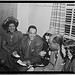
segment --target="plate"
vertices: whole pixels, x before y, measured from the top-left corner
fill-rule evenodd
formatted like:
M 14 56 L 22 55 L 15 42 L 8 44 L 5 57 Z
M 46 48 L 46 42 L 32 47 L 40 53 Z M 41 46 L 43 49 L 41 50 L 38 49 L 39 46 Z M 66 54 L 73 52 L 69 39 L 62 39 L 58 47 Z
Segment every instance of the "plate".
M 21 57 L 17 54 L 13 54 L 14 57 L 18 58 Z
M 25 62 L 24 64 L 20 59 L 16 62 L 23 66 L 26 66 Z

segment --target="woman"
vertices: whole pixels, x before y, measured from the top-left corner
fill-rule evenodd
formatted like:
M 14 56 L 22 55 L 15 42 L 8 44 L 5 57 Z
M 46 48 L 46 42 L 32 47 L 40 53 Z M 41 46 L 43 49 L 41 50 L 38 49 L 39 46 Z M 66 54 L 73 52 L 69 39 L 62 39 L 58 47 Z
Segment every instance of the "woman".
M 22 36 L 23 36 L 21 32 L 17 30 L 17 27 L 19 23 L 18 20 L 13 17 L 8 17 L 4 22 L 2 25 L 3 29 L 7 32 L 3 34 L 2 47 L 2 49 L 0 53 L 1 53 L 1 54 L 0 58 L 2 63 L 5 63 L 5 67 L 6 65 L 9 69 L 14 70 L 15 68 L 14 69 L 15 65 L 14 60 L 12 56 L 13 52 L 16 53 L 20 53 L 20 43 Z
M 74 72 L 75 74 L 75 41 L 73 40 L 69 40 L 68 42 L 67 40 L 65 47 L 66 53 L 66 57 L 65 64 L 63 68 L 63 71 L 68 72 Z
M 45 66 L 49 64 L 50 56 L 51 51 L 50 50 L 48 43 L 49 41 L 49 37 L 53 34 L 47 33 L 46 32 L 43 36 L 43 41 L 44 41 L 42 54 L 41 57 L 42 55 L 42 59 L 41 59 L 43 64 L 45 65 Z M 43 53 L 44 53 L 44 54 L 43 55 Z

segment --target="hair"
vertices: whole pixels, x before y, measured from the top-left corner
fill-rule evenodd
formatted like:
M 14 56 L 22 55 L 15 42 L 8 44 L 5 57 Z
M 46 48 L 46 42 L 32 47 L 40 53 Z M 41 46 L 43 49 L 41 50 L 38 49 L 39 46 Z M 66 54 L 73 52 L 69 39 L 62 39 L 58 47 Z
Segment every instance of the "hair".
M 28 32 L 29 32 L 31 28 L 36 29 L 36 33 L 37 31 L 37 30 L 36 26 L 32 25 L 28 27 Z
M 74 40 L 70 40 L 66 42 L 66 44 L 65 49 L 68 50 L 69 49 L 72 55 L 75 55 L 75 41 Z
M 59 44 L 60 46 L 60 54 L 62 58 L 62 60 L 63 58 L 65 62 L 66 58 L 68 58 L 67 53 L 68 53 L 66 49 L 66 54 L 65 58 L 62 52 L 62 44 L 64 47 L 64 40 L 65 40 L 63 36 L 59 34 L 57 35 L 53 38 L 53 42 Z
M 59 34 L 54 34 L 50 37 L 52 38 L 49 38 L 49 42 L 51 43 L 51 42 L 57 45 L 59 45 L 60 51 L 62 48 L 63 40 L 63 36 Z M 51 51 L 55 51 L 59 49 L 53 49 L 55 50 L 51 50 Z
M 43 36 L 43 40 L 44 38 L 46 41 L 46 37 L 44 36 L 49 36 L 49 37 L 53 34 L 49 33 L 46 32 Z
M 57 35 L 53 38 L 53 42 L 59 44 L 60 46 L 61 47 L 63 43 L 63 37 L 59 34 Z
M 14 24 L 16 29 L 14 30 L 17 30 L 17 27 L 19 23 L 18 20 L 13 17 L 9 17 L 5 20 L 4 21 L 2 25 L 2 28 L 7 31 L 8 31 L 9 24 L 13 24 L 12 23 Z

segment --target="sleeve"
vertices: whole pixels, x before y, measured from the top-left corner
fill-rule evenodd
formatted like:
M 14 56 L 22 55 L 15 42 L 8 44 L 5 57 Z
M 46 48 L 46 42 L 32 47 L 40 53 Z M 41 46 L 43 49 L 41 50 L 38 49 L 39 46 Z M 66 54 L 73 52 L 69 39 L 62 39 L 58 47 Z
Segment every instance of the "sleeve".
M 24 55 L 25 49 L 25 37 L 22 37 L 20 45 L 20 58 L 23 62 L 25 59 L 24 60 L 25 53 Z
M 44 40 L 43 49 L 43 50 L 47 52 L 48 47 L 49 47 L 47 42 L 45 41 Z
M 6 41 L 7 40 L 7 36 L 8 34 L 7 33 L 3 33 L 2 36 L 2 40 Z
M 38 43 L 37 42 L 35 49 L 32 54 L 33 54 L 30 58 L 31 65 L 32 64 L 38 62 L 40 62 L 40 57 L 39 53 L 42 51 L 43 47 L 43 41 L 42 41 Z

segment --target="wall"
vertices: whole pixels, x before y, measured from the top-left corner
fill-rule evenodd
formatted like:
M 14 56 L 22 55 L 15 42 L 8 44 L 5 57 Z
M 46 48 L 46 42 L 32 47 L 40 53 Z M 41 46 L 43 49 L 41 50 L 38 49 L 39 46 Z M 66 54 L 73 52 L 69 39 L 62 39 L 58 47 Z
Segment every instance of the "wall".
M 17 4 L 15 3 L 0 3 L 0 35 L 3 31 L 1 27 L 2 24 L 5 19 L 10 16 L 15 16 L 13 17 L 17 18 Z
M 29 18 L 29 25 L 32 24 L 36 25 L 36 26 L 38 29 L 38 34 L 42 36 L 44 33 L 48 31 L 50 23 L 51 14 L 52 6 L 50 7 L 51 6 L 47 6 L 39 4 L 34 4 L 30 7 Z
M 46 6 L 42 5 L 44 6 L 40 5 L 42 6 L 38 5 L 41 3 L 36 4 L 38 3 L 29 3 L 31 4 L 23 3 L 21 4 L 20 2 L 18 5 L 17 13 L 17 17 L 19 20 L 20 24 L 18 28 L 20 30 L 24 33 L 27 31 L 28 26 L 32 24 L 36 25 L 36 26 L 38 29 L 38 34 L 42 36 L 45 32 L 49 29 L 50 21 L 52 6 L 50 7 L 51 6 Z M 51 3 L 51 5 L 52 5 L 52 4 Z
M 29 5 L 31 4 L 27 3 L 18 3 L 17 10 L 17 17 L 19 21 L 19 23 L 18 30 L 23 31 L 21 32 L 26 33 L 28 26 L 28 22 L 29 10 Z

